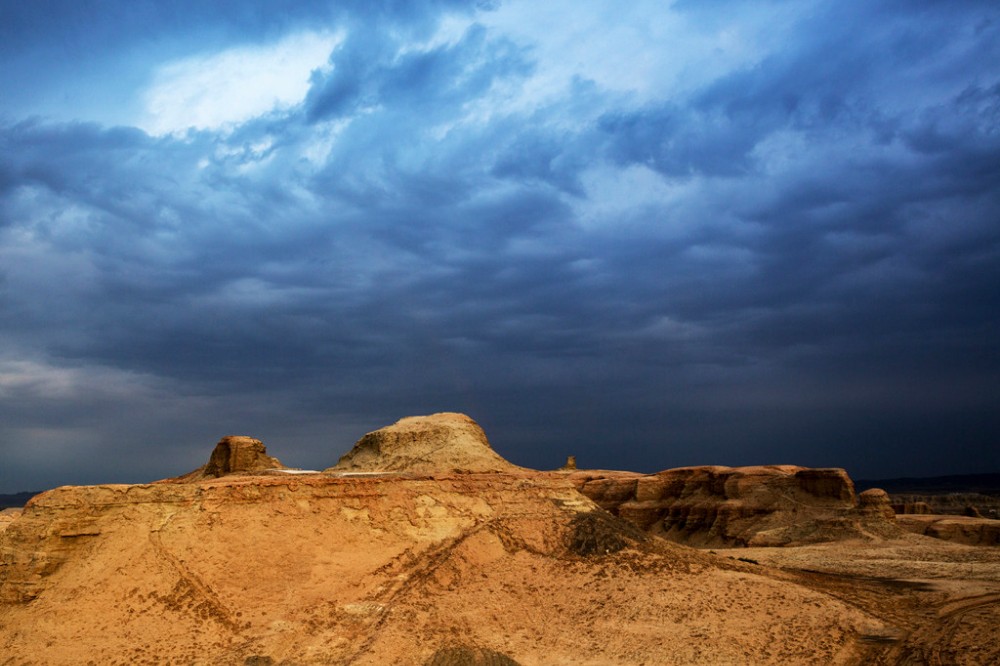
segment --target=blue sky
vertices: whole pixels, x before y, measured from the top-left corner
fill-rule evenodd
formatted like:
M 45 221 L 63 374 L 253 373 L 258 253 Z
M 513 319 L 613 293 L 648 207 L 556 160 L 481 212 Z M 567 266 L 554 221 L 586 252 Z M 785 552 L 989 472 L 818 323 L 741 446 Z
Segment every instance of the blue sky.
M 221 435 L 257 435 L 287 464 L 317 469 L 333 464 L 363 433 L 411 414 L 461 410 L 478 419 L 500 453 L 518 464 L 551 469 L 574 453 L 582 466 L 652 470 L 695 464 L 794 464 L 844 467 L 857 478 L 1000 470 L 1000 10 L 994 2 L 547 2 L 0 2 L 0 493 L 78 482 L 146 481 L 184 472 L 202 463 Z

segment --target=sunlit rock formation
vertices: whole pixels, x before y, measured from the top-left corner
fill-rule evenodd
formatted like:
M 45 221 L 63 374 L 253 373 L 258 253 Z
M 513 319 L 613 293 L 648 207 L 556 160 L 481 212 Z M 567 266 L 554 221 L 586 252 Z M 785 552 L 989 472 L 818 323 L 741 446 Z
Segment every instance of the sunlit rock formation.
M 267 470 L 287 468 L 276 458 L 267 455 L 266 448 L 260 440 L 246 436 L 226 436 L 219 441 L 212 452 L 209 461 L 202 467 L 174 480 L 185 482 L 190 482 L 221 477 L 233 474 L 253 474 Z
M 253 664 L 458 664 L 470 656 L 484 663 L 848 663 L 869 649 L 858 637 L 888 631 L 882 621 L 832 597 L 759 573 L 762 568 L 657 540 L 603 511 L 576 490 L 568 472 L 533 472 L 509 464 L 490 449 L 481 430 L 467 416 L 446 414 L 407 419 L 365 437 L 332 473 L 270 474 L 277 463 L 256 439 L 225 438 L 205 465 L 182 482 L 59 488 L 35 496 L 0 535 L 0 651 L 6 663 L 82 664 L 184 663 Z M 343 469 L 388 472 L 383 474 L 344 474 Z M 635 480 L 644 498 L 653 485 Z
M 848 474 L 840 469 L 814 469 L 791 466 L 764 466 L 735 468 L 712 466 L 673 469 L 649 475 L 619 472 L 579 471 L 569 475 L 579 490 L 603 508 L 651 533 L 679 542 L 701 546 L 777 546 L 862 537 L 886 537 L 900 534 L 885 492 L 868 492 L 859 502 Z
M 503 458 L 492 449 L 481 427 L 470 417 L 457 413 L 438 413 L 427 416 L 406 417 L 391 425 L 367 434 L 327 472 L 401 472 L 424 473 L 459 472 L 500 472 L 520 469 Z

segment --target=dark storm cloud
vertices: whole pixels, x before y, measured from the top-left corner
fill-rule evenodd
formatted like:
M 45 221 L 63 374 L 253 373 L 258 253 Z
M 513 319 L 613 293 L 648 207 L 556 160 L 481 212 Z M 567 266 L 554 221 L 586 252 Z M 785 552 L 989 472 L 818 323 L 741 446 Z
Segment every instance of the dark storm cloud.
M 280 8 L 267 0 L 220 0 L 210 3 L 186 0 L 165 3 L 154 0 L 135 0 L 123 3 L 107 3 L 103 6 L 64 0 L 46 0 L 32 3 L 5 3 L 0 12 L 0 48 L 6 53 L 35 49 L 44 41 L 55 41 L 67 48 L 105 47 L 109 44 L 163 38 L 179 31 L 195 31 L 202 39 L 215 32 L 248 41 L 275 36 L 308 22 L 324 22 L 349 18 L 405 24 L 410 28 L 433 24 L 442 11 L 459 9 L 473 10 L 477 3 L 464 0 L 444 0 L 416 3 L 395 0 L 318 2 L 314 0 L 294 0 L 282 2 Z
M 893 8 L 892 3 L 868 3 L 863 7 L 844 2 L 804 21 L 786 47 L 751 67 L 739 70 L 712 82 L 689 100 L 605 115 L 600 128 L 613 137 L 610 154 L 620 161 L 644 163 L 670 176 L 703 174 L 733 175 L 753 170 L 753 150 L 769 135 L 785 129 L 826 135 L 834 131 L 869 133 L 874 145 L 888 143 L 914 110 L 934 114 L 921 96 L 965 79 L 973 88 L 953 92 L 975 96 L 979 86 L 996 80 L 991 64 L 1000 54 L 996 39 L 1000 30 L 993 12 L 978 2 L 966 13 L 953 11 L 953 7 L 933 2 L 922 8 Z M 908 85 L 918 79 L 923 87 Z
M 708 325 L 702 350 L 725 349 L 731 362 L 748 369 L 759 363 L 784 367 L 776 402 L 786 404 L 760 419 L 744 413 L 744 422 L 756 424 L 743 438 L 749 445 L 760 437 L 763 422 L 786 423 L 790 431 L 779 438 L 808 440 L 794 423 L 805 416 L 794 408 L 796 391 L 817 401 L 807 411 L 842 410 L 846 433 L 859 431 L 854 418 L 882 434 L 854 440 L 928 456 L 927 446 L 950 427 L 962 432 L 971 458 L 990 456 L 997 421 L 985 406 L 1000 376 L 994 343 L 1000 294 L 1000 187 L 995 96 L 995 41 L 979 39 L 997 28 L 979 17 L 944 15 L 938 6 L 932 35 L 926 17 L 877 11 L 877 18 L 908 23 L 890 39 L 853 45 L 857 23 L 871 17 L 862 12 L 824 31 L 807 30 L 811 42 L 717 81 L 684 105 L 674 103 L 606 115 L 601 122 L 613 160 L 646 165 L 675 180 L 711 176 L 742 180 L 744 199 L 720 211 L 754 229 L 747 237 L 729 236 L 743 252 L 732 257 L 753 268 L 736 283 L 709 278 L 682 254 L 674 255 L 659 284 L 684 288 L 663 290 L 653 297 L 678 319 Z M 970 85 L 954 87 L 952 95 L 927 102 L 916 89 L 887 99 L 878 92 L 890 79 L 914 80 L 923 69 L 948 70 L 968 66 Z M 761 147 L 774 137 L 796 133 L 804 139 L 795 144 L 802 172 L 771 175 Z M 904 405 L 938 416 L 933 434 L 896 449 L 919 430 Z M 851 142 L 850 155 L 823 158 L 838 141 Z M 725 412 L 726 390 L 714 393 L 720 412 Z M 956 34 L 977 35 L 976 40 L 956 45 Z M 759 378 L 756 391 L 767 385 L 768 378 Z M 636 257 L 628 256 L 627 265 L 636 269 Z M 961 394 L 960 407 L 949 398 Z M 745 391 L 738 381 L 724 382 Z M 685 360 L 698 361 L 699 350 Z
M 59 450 L 58 437 L 75 435 L 100 452 L 103 438 L 132 441 L 154 422 L 168 450 L 221 428 L 284 437 L 303 465 L 326 466 L 365 430 L 412 412 L 464 409 L 481 421 L 500 450 L 520 464 L 555 467 L 565 453 L 579 453 L 587 465 L 651 469 L 683 464 L 784 462 L 847 466 L 868 476 L 897 473 L 892 463 L 916 451 L 905 471 L 928 474 L 959 454 L 954 471 L 995 464 L 1000 293 L 1000 83 L 996 11 L 983 3 L 823 5 L 799 20 L 787 41 L 684 92 L 636 95 L 607 90 L 577 71 L 563 90 L 532 89 L 542 65 L 531 45 L 473 22 L 437 39 L 440 14 L 471 8 L 404 4 L 338 6 L 329 27 L 345 31 L 302 102 L 229 128 L 155 137 L 136 129 L 18 119 L 0 127 L 0 339 L 11 354 L 0 360 L 0 391 L 6 391 L 4 439 L 36 437 L 40 451 Z M 241 3 L 242 8 L 196 24 L 255 38 L 270 30 L 266 7 Z M 331 17 L 309 2 L 281 14 L 286 24 Z M 152 471 L 119 447 L 125 469 Z M 26 14 L 18 15 L 22 32 L 46 28 Z M 119 407 L 128 410 L 113 432 L 103 425 Z M 707 6 L 677 3 L 677 11 L 712 14 Z M 933 452 L 950 433 L 956 433 L 949 452 Z
M 970 235 L 978 254 L 991 255 L 996 243 L 997 142 L 995 93 L 977 83 L 958 91 L 943 103 L 925 104 L 918 90 L 909 95 L 913 103 L 894 109 L 884 109 L 878 92 L 890 73 L 906 81 L 939 55 L 943 70 L 955 59 L 972 66 L 972 82 L 995 75 L 985 64 L 997 49 L 989 39 L 960 47 L 929 31 L 923 15 L 891 14 L 882 8 L 871 13 L 855 9 L 824 13 L 816 22 L 830 28 L 805 30 L 808 39 L 752 68 L 726 76 L 699 93 L 685 107 L 675 103 L 604 115 L 599 129 L 610 138 L 609 155 L 618 162 L 643 164 L 673 178 L 719 176 L 760 183 L 770 196 L 751 196 L 728 211 L 757 228 L 751 240 L 740 243 L 756 266 L 756 279 L 724 297 L 726 308 L 743 299 L 748 306 L 777 307 L 785 300 L 819 306 L 825 298 L 845 299 L 874 286 L 875 293 L 896 288 L 915 294 L 939 281 L 954 287 L 955 281 L 933 272 L 927 262 L 938 262 L 937 270 L 960 270 L 967 258 L 957 246 L 948 255 L 924 245 L 930 239 L 913 228 L 936 204 L 958 215 L 939 234 Z M 801 138 L 795 147 L 805 172 L 770 176 L 763 147 L 774 137 L 793 134 Z M 972 16 L 953 17 L 941 15 L 945 34 L 964 32 L 981 36 L 992 28 Z M 893 34 L 893 39 L 873 41 L 857 35 L 858 24 L 877 18 L 906 25 L 892 32 L 882 24 L 873 30 Z M 823 162 L 824 154 L 840 140 L 853 144 L 849 158 Z M 962 212 L 953 207 L 956 197 L 977 199 L 976 209 Z M 884 100 L 898 106 L 899 98 Z M 917 40 L 922 51 L 915 59 Z M 898 150 L 902 145 L 919 153 Z

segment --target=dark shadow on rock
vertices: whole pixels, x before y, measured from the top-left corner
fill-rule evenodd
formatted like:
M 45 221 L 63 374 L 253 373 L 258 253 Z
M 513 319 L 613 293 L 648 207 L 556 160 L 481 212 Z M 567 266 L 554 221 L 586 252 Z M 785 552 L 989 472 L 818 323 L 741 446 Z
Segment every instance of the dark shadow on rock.
M 452 646 L 439 649 L 425 664 L 425 666 L 520 666 L 520 664 L 508 656 L 496 651 L 485 648 L 477 648 L 466 646 Z
M 594 511 L 577 515 L 570 521 L 570 533 L 568 547 L 574 553 L 581 556 L 602 555 L 617 552 L 633 544 L 647 541 L 649 537 L 641 530 L 632 524 L 603 511 Z

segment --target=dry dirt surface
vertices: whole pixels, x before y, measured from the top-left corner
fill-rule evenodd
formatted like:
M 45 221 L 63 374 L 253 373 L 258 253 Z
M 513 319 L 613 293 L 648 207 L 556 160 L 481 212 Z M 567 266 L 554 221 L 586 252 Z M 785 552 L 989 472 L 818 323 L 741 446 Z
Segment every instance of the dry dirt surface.
M 541 476 L 508 474 L 315 476 L 233 476 L 199 483 L 60 488 L 35 498 L 0 537 L 0 664 L 522 664 L 860 664 L 885 648 L 871 639 L 907 632 L 909 619 L 886 614 L 883 607 L 802 574 L 752 564 L 662 541 L 602 512 L 567 481 Z M 940 597 L 942 611 L 967 616 L 992 609 L 944 606 L 961 598 L 956 595 Z
M 910 534 L 902 539 L 878 542 L 849 541 L 790 548 L 763 548 L 716 550 L 719 555 L 756 561 L 766 575 L 798 583 L 836 598 L 882 621 L 889 630 L 863 637 L 872 647 L 860 663 L 879 665 L 957 665 L 980 666 L 1000 664 L 1000 642 L 996 639 L 1000 624 L 1000 549 L 962 545 Z

